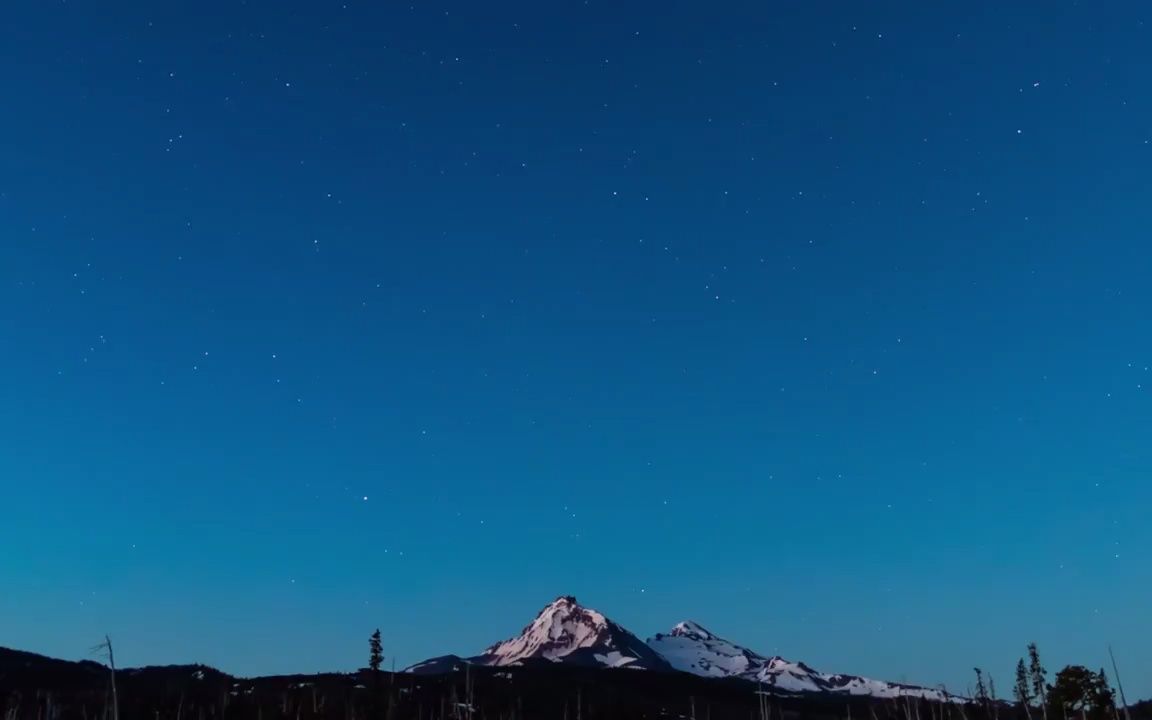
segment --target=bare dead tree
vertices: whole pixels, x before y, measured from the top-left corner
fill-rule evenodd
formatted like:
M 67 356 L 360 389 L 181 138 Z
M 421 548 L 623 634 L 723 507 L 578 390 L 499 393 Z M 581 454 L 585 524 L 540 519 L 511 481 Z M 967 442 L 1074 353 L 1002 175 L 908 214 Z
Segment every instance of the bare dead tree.
M 471 718 L 474 712 L 474 683 L 470 671 L 470 663 L 466 668 L 466 688 L 467 710 L 469 718 Z
M 1113 677 L 1115 678 L 1123 709 L 1126 720 L 1131 720 L 1130 711 L 1127 702 L 1119 673 L 1117 663 L 1111 645 L 1109 645 L 1108 649 L 1114 673 Z
M 106 635 L 103 642 L 96 645 L 93 649 L 93 653 L 106 657 L 110 672 L 110 680 L 111 698 L 113 715 L 112 720 L 119 720 L 119 713 L 118 696 L 116 682 L 116 670 L 113 646 L 110 636 Z

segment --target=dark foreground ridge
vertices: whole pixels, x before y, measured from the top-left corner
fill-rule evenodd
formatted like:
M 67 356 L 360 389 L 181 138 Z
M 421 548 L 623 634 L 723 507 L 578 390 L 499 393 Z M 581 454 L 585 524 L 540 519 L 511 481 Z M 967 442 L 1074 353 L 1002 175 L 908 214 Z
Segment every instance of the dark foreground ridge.
M 940 703 L 918 698 L 882 699 L 773 692 L 760 694 L 755 685 L 733 678 L 705 678 L 673 671 L 641 672 L 557 664 L 544 661 L 508 667 L 459 664 L 457 670 L 438 675 L 362 671 L 347 673 L 239 678 L 203 665 L 180 665 L 121 670 L 116 673 L 120 720 L 625 720 L 666 718 L 713 720 L 1025 720 L 1024 711 L 1005 703 L 987 709 L 975 704 Z M 113 720 L 109 670 L 98 663 L 64 661 L 20 651 L 0 649 L 0 710 L 3 720 Z M 1132 720 L 1152 720 L 1152 705 L 1146 703 L 1132 707 Z

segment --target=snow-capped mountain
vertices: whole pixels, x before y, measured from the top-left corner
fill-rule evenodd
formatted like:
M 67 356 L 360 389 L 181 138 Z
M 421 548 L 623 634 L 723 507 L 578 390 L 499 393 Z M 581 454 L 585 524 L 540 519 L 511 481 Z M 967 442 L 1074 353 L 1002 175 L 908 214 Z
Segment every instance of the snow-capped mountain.
M 837 693 L 889 698 L 910 696 L 940 701 L 957 699 L 939 690 L 874 680 L 849 675 L 821 673 L 802 663 L 789 661 L 779 657 L 766 657 L 715 635 L 696 623 L 688 621 L 676 625 L 669 634 L 658 634 L 648 640 L 648 645 L 670 663 L 675 669 L 706 677 L 735 677 L 758 683 L 768 688 L 793 693 Z
M 599 612 L 582 606 L 572 596 L 561 596 L 546 606 L 518 636 L 493 645 L 479 655 L 467 658 L 451 655 L 430 659 L 407 668 L 406 672 L 421 674 L 439 674 L 453 671 L 466 664 L 502 667 L 538 662 L 549 662 L 580 666 L 661 670 L 672 670 L 669 664 L 643 641 Z
M 518 665 L 530 660 L 544 660 L 582 665 L 647 669 L 670 669 L 664 659 L 636 636 L 596 611 L 580 606 L 572 596 L 562 596 L 545 607 L 538 615 L 518 636 L 494 645 L 471 661 L 478 664 L 498 666 Z

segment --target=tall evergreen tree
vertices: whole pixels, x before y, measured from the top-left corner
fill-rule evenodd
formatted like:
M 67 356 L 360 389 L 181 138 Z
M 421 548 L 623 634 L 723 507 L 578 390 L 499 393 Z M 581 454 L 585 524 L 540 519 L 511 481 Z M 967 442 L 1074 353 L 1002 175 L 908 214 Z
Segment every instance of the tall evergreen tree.
M 370 637 L 370 653 L 369 668 L 375 673 L 379 672 L 383 661 L 382 642 L 381 633 L 378 628 Z
M 382 639 L 380 630 L 376 629 L 370 637 L 370 649 L 369 668 L 371 672 L 371 698 L 370 719 L 379 720 L 382 706 L 381 695 L 381 682 L 380 671 L 383 661 Z
M 1048 720 L 1048 706 L 1047 671 L 1041 664 L 1036 643 L 1030 643 L 1028 647 L 1029 661 L 1029 673 L 1032 685 L 1033 696 L 1040 704 L 1044 720 Z

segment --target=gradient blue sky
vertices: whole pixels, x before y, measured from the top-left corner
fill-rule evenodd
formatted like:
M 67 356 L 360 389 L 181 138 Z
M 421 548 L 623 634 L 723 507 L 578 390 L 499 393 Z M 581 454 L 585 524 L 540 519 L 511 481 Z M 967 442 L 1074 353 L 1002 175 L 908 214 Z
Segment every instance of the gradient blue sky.
M 1145 3 L 675 2 L 119 2 L 12 0 L 0 24 L 0 484 L 0 644 L 75 658 L 110 631 L 126 664 L 203 661 L 240 674 L 337 669 L 360 665 L 375 626 L 400 665 L 445 652 L 473 652 L 516 631 L 554 595 L 572 593 L 645 637 L 688 617 L 748 646 L 834 670 L 964 688 L 974 664 L 990 669 L 1003 687 L 1026 642 L 1038 641 L 1050 664 L 1103 664 L 1110 641 L 1127 669 L 1129 695 L 1152 695 L 1152 564 L 1150 402 L 1152 44 Z

